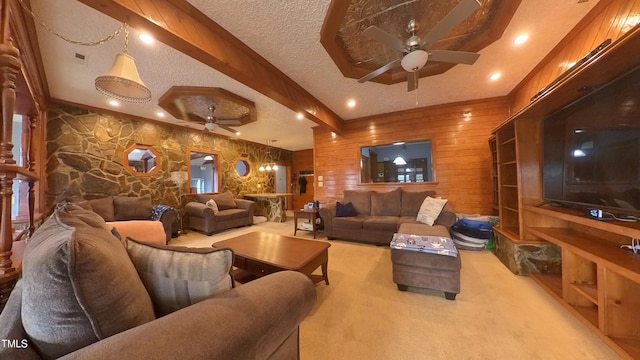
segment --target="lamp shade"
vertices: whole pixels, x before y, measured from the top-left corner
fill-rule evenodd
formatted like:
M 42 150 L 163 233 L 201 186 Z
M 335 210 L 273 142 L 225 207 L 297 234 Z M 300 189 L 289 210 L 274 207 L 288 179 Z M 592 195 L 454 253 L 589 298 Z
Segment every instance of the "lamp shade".
M 111 69 L 107 73 L 96 78 L 95 82 L 95 86 L 97 90 L 106 95 L 122 101 L 134 103 L 141 103 L 151 101 L 151 91 L 145 86 L 140 77 L 137 70 L 134 59 L 126 53 L 119 53 L 116 57 Z
M 426 63 L 428 59 L 428 53 L 423 50 L 416 50 L 409 53 L 402 58 L 401 63 L 403 69 L 408 72 L 414 72 L 420 70 Z

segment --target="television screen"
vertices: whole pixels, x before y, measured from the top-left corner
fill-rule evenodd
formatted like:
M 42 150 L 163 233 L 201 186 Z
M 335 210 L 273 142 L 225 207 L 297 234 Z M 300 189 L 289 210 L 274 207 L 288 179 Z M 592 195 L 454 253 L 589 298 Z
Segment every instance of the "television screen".
M 577 101 L 545 119 L 544 130 L 543 188 L 545 200 L 563 205 L 578 205 L 584 207 L 602 208 L 622 213 L 640 213 L 640 69 L 636 69 Z

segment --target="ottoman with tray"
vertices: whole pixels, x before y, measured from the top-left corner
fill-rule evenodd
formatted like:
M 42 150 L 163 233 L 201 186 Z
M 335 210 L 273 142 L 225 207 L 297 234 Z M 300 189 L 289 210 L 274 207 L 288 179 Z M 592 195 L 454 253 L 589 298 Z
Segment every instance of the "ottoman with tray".
M 439 225 L 428 228 L 419 224 L 405 223 L 400 226 L 391 243 L 391 257 L 393 272 L 393 279 L 400 291 L 406 291 L 409 286 L 443 291 L 447 300 L 455 300 L 456 295 L 460 292 L 460 277 L 461 261 L 460 256 L 446 227 Z

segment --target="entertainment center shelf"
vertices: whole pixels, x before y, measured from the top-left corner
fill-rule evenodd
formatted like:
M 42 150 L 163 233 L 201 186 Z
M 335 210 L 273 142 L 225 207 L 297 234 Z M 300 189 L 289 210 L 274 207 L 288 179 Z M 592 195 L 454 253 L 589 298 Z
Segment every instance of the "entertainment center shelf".
M 631 238 L 640 238 L 640 222 L 600 221 L 587 217 L 585 212 L 547 205 L 538 206 L 546 201 L 543 189 L 545 158 L 545 120 L 560 113 L 565 108 L 592 94 L 591 103 L 605 96 L 597 93 L 623 75 L 628 79 L 640 65 L 640 58 L 630 55 L 640 50 L 640 26 L 635 26 L 596 54 L 571 69 L 536 98 L 494 129 L 492 151 L 497 178 L 496 196 L 501 226 L 493 228 L 496 234 L 496 256 L 515 274 L 529 274 L 532 279 L 556 299 L 622 357 L 626 359 L 640 359 L 640 255 L 619 247 L 623 244 L 631 244 Z M 592 112 L 575 117 L 579 119 L 594 118 L 596 124 L 603 124 Z M 589 168 L 580 168 L 581 174 L 589 173 Z M 629 197 L 620 196 L 615 198 L 629 202 Z M 619 163 L 605 162 L 617 166 L 625 162 L 621 158 Z M 587 178 L 592 183 L 598 179 Z M 576 187 L 575 192 L 584 191 Z
M 560 247 L 562 254 L 562 273 L 558 275 L 540 274 L 530 274 L 531 278 L 548 292 L 623 357 L 633 359 L 640 359 L 640 254 L 634 254 L 631 250 L 619 248 L 621 243 L 630 243 L 630 237 L 640 237 L 640 227 L 638 223 L 606 222 L 590 219 L 573 210 L 526 206 L 525 211 L 536 214 L 542 222 L 549 220 L 554 222 L 555 227 L 544 227 L 532 226 L 525 229 L 527 233 Z

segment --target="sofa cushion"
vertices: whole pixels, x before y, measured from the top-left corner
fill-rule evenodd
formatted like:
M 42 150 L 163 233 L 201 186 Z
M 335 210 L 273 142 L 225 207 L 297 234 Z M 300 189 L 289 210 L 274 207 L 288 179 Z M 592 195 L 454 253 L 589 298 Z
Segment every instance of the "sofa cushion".
M 332 226 L 334 229 L 347 230 L 362 230 L 363 226 L 363 222 L 365 221 L 366 217 L 359 216 L 355 217 L 337 217 L 333 218 L 332 222 Z
M 72 204 L 66 204 L 55 211 L 53 215 L 42 224 L 30 239 L 24 254 L 23 275 L 22 317 L 25 330 L 33 345 L 44 358 L 56 358 L 115 334 L 148 322 L 154 319 L 153 305 L 124 247 L 112 233 L 99 215 Z
M 247 211 L 243 209 L 239 209 L 235 208 L 233 209 L 229 209 L 220 211 L 214 215 L 216 221 L 226 221 L 235 219 L 239 219 L 246 218 L 247 216 Z
M 238 207 L 235 202 L 233 194 L 229 191 L 225 191 L 227 192 L 216 194 L 197 194 L 197 201 L 206 204 L 207 200 L 213 199 L 216 203 L 219 210 L 225 210 L 230 209 Z
M 213 199 L 209 199 L 205 204 L 212 209 L 213 213 L 216 214 L 220 211 L 219 210 L 217 203 Z
M 371 214 L 371 191 L 345 190 L 344 195 L 343 203 L 352 203 L 358 215 L 363 215 L 367 216 Z
M 344 204 L 337 202 L 336 205 L 336 217 L 350 217 L 357 216 L 357 212 L 351 202 Z
M 440 198 L 433 198 L 428 196 L 424 201 L 419 210 L 416 220 L 422 223 L 429 225 L 433 225 L 448 200 Z
M 396 189 L 388 192 L 371 192 L 371 216 L 400 216 L 401 212 L 401 188 Z
M 88 209 L 96 213 L 102 217 L 106 221 L 115 221 L 113 197 L 109 195 L 108 197 L 97 199 L 89 200 L 89 203 L 92 209 Z M 84 205 L 81 206 L 86 209 Z
M 132 238 L 139 241 L 148 242 L 159 244 L 166 244 L 166 236 L 164 227 L 161 221 L 145 220 L 130 220 L 126 221 L 122 221 L 108 222 L 107 225 L 111 226 L 113 231 L 114 228 L 120 236 L 120 240 L 124 243 L 127 237 Z
M 114 214 L 115 220 L 141 220 L 150 219 L 153 208 L 151 197 L 152 196 L 148 194 L 143 196 L 113 196 L 114 210 Z
M 234 255 L 230 249 L 200 248 L 191 248 L 159 245 L 141 242 L 131 239 L 127 239 L 127 250 L 141 278 L 151 297 L 158 316 L 162 316 L 193 304 L 213 295 L 227 291 L 233 287 L 230 272 Z
M 367 231 L 373 231 L 396 232 L 397 229 L 399 217 L 395 216 L 372 216 L 363 221 L 363 229 Z
M 415 218 L 424 200 L 428 196 L 435 197 L 435 192 L 433 191 L 412 192 L 401 189 L 401 212 L 400 216 L 410 216 Z

